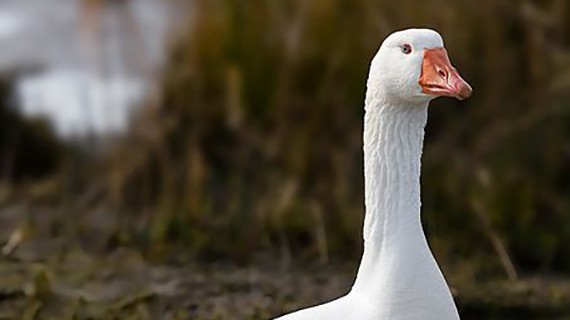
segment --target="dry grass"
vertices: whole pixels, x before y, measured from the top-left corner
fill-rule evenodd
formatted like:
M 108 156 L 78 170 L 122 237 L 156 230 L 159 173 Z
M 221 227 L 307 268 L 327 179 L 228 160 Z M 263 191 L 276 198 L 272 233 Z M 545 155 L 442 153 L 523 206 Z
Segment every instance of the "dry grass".
M 188 244 L 189 250 L 204 257 L 228 257 L 247 262 L 260 250 L 278 251 L 284 262 L 318 255 L 325 263 L 330 256 L 354 258 L 359 255 L 362 208 L 361 125 L 366 74 L 369 62 L 384 36 L 397 29 L 413 26 L 433 27 L 443 33 L 453 61 L 475 88 L 474 98 L 464 103 L 439 99 L 431 109 L 423 171 L 424 220 L 437 256 L 447 269 L 460 260 L 483 261 L 473 274 L 503 272 L 497 250 L 505 267 L 513 257 L 514 267 L 526 270 L 563 270 L 570 267 L 570 197 L 569 112 L 570 66 L 570 9 L 565 1 L 522 2 L 454 0 L 402 1 L 342 0 L 246 1 L 196 0 L 191 21 L 173 47 L 169 66 L 164 72 L 162 89 L 134 123 L 132 134 L 121 143 L 105 165 L 107 198 L 118 212 L 132 211 L 151 247 L 158 250 L 171 239 Z M 122 220 L 130 228 L 132 216 Z

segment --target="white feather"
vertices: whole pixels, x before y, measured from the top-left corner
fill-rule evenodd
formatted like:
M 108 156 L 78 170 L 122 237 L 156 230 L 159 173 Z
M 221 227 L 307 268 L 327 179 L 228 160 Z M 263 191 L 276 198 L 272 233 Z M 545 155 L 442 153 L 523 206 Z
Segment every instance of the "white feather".
M 459 316 L 446 282 L 428 246 L 420 220 L 420 168 L 428 104 L 433 97 L 422 93 L 418 83 L 421 67 L 423 49 L 443 46 L 442 38 L 436 31 L 423 29 L 409 29 L 392 34 L 384 42 L 371 64 L 365 104 L 364 137 L 365 203 L 366 210 L 363 233 L 364 252 L 354 285 L 347 295 L 331 302 L 300 311 L 278 318 L 279 320 L 458 320 Z M 413 52 L 407 56 L 402 54 L 401 47 L 403 43 L 411 44 Z

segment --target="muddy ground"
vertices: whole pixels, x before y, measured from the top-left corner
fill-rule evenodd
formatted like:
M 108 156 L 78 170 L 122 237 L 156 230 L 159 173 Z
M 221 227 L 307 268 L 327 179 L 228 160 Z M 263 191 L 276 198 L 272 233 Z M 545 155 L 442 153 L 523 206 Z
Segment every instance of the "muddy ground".
M 157 259 L 132 246 L 116 245 L 109 246 L 107 230 L 113 230 L 110 226 L 94 218 L 84 217 L 85 226 L 66 226 L 61 216 L 42 210 L 27 215 L 20 209 L 0 209 L 0 319 L 268 319 L 286 312 L 334 298 L 346 293 L 354 276 L 356 265 L 333 263 L 326 265 L 291 265 L 284 268 L 278 258 L 267 254 L 247 267 L 224 263 L 195 261 L 183 247 L 166 251 Z M 570 319 L 570 279 L 559 277 L 544 277 L 530 276 L 514 283 L 505 280 L 463 281 L 451 275 L 451 282 L 463 319 L 533 319 Z M 74 232 L 65 232 L 66 227 Z
M 3 258 L 0 262 L 0 319 L 267 319 L 285 312 L 342 295 L 349 288 L 353 271 L 346 268 L 315 267 L 290 270 L 274 270 L 252 267 L 230 267 L 226 265 L 154 265 L 145 261 L 136 251 L 120 249 L 108 255 L 97 257 L 75 250 L 40 261 L 31 261 L 21 257 Z M 515 283 L 499 282 L 480 284 L 455 289 L 464 319 L 570 319 L 570 283 L 566 280 L 529 279 Z

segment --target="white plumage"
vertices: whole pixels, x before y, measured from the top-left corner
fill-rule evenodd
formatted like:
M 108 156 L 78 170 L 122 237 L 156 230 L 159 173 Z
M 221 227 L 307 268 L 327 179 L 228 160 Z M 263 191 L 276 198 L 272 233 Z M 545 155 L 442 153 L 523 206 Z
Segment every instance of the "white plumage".
M 443 46 L 442 38 L 436 31 L 424 29 L 409 29 L 392 34 L 383 43 L 371 64 L 365 104 L 364 135 L 365 198 L 364 251 L 356 279 L 351 291 L 345 296 L 330 302 L 283 316 L 279 320 L 457 320 L 459 316 L 447 284 L 428 246 L 420 220 L 420 166 L 428 104 L 434 98 L 440 96 L 450 96 L 462 99 L 471 95 L 471 89 L 450 64 Z

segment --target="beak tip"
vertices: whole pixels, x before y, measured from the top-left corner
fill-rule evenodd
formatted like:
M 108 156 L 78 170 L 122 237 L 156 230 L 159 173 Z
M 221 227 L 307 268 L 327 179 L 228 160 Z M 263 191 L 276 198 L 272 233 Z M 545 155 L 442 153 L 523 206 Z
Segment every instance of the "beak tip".
M 465 83 L 464 86 L 460 87 L 458 91 L 458 99 L 460 100 L 464 100 L 468 98 L 472 95 L 473 91 L 472 87 L 469 84 Z

